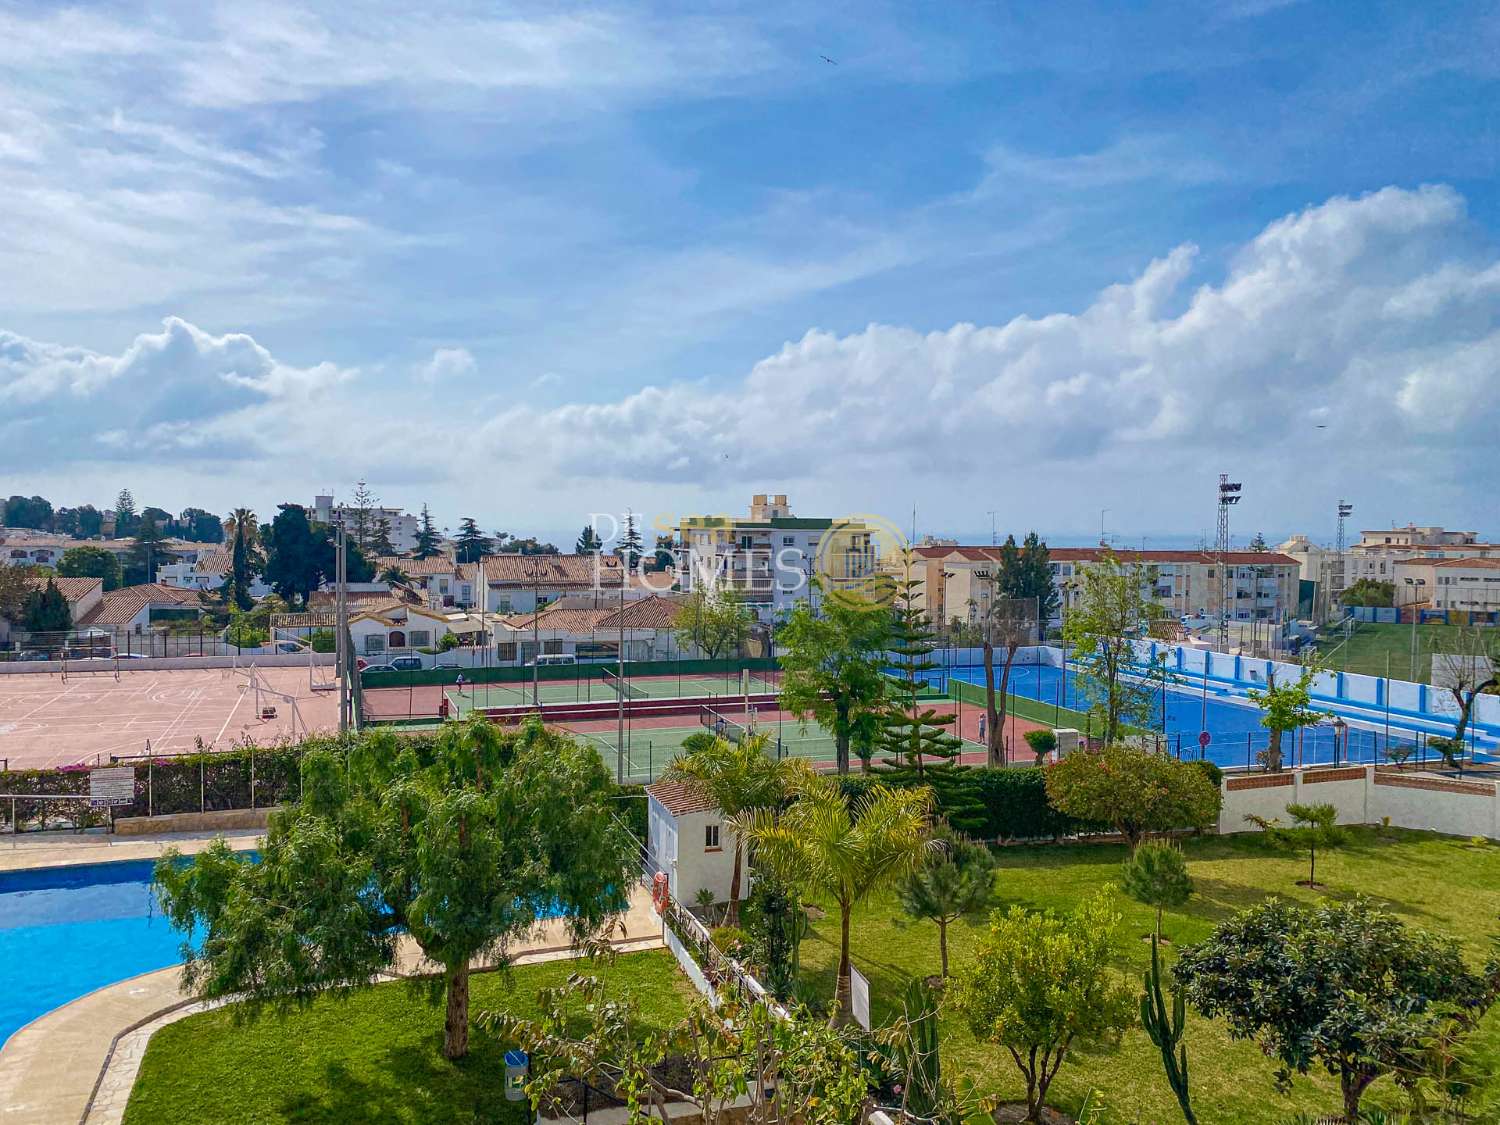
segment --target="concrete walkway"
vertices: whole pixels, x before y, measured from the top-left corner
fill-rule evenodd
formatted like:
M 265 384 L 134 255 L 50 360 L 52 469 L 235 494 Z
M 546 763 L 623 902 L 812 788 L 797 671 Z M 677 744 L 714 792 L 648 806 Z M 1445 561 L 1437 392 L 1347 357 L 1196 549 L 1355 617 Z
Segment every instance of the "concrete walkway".
M 182 833 L 135 837 L 118 837 L 95 832 L 38 834 L 33 837 L 0 837 L 0 867 L 0 871 L 89 864 L 157 858 L 171 846 L 186 854 L 196 854 L 222 835 L 236 851 L 254 849 L 264 832 L 257 831 L 214 833 Z
M 0 1125 L 73 1125 L 84 1122 L 120 1122 L 150 1036 L 160 1027 L 212 1006 L 192 1001 L 180 992 L 178 967 L 144 974 L 95 991 L 46 1014 L 17 1031 L 0 1049 Z M 14 850 L 27 861 L 10 863 L 10 849 L 0 849 L 0 870 L 154 858 L 171 845 L 188 854 L 205 849 L 214 837 L 197 833 L 120 842 L 104 837 L 72 837 L 35 844 L 28 842 Z M 661 924 L 645 887 L 636 887 L 613 939 L 622 952 L 661 946 Z M 513 952 L 518 964 L 573 957 L 562 919 L 545 922 L 536 935 Z M 398 952 L 396 975 L 415 975 L 435 970 L 409 939 L 404 939 Z M 258 835 L 230 837 L 230 845 L 238 850 L 254 848 Z

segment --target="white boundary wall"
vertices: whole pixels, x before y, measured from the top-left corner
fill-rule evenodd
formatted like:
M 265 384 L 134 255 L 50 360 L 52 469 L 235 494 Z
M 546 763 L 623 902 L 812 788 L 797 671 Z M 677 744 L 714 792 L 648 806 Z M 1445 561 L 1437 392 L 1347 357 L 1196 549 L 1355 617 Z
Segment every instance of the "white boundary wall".
M 1462 837 L 1482 836 L 1500 841 L 1500 785 L 1493 781 L 1463 780 L 1384 767 L 1348 766 L 1228 777 L 1222 782 L 1224 799 L 1218 828 L 1222 834 L 1258 830 L 1244 819 L 1249 814 L 1290 822 L 1285 810 L 1288 803 L 1317 804 L 1328 803 L 1337 807 L 1339 824 L 1383 824 Z
M 253 664 L 258 667 L 309 667 L 309 655 L 305 653 L 282 654 L 266 653 L 246 654 L 237 657 L 225 656 L 136 658 L 119 659 L 119 671 L 218 669 L 236 667 L 247 670 Z M 51 661 L 0 661 L 0 675 L 55 674 L 62 672 L 62 663 Z M 67 661 L 68 673 L 113 672 L 117 662 L 113 659 Z M 336 658 L 334 653 L 313 653 L 312 664 L 319 666 L 333 666 Z

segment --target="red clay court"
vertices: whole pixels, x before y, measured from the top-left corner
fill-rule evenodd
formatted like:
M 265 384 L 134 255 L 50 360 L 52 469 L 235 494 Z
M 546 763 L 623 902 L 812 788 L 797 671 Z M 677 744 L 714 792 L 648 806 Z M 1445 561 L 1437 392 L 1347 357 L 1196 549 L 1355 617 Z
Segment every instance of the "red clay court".
M 276 707 L 276 718 L 263 720 L 256 709 L 254 691 L 248 687 L 247 669 L 122 670 L 117 681 L 111 673 L 69 673 L 66 681 L 57 673 L 0 675 L 0 761 L 13 770 L 87 763 L 116 754 L 151 753 L 169 755 L 194 751 L 200 737 L 205 745 L 224 750 L 245 739 L 267 745 L 293 735 L 293 707 L 285 700 L 262 694 L 262 707 Z M 302 725 L 314 732 L 336 730 L 338 717 L 337 691 L 312 691 L 306 665 L 258 669 L 262 685 L 295 698 Z

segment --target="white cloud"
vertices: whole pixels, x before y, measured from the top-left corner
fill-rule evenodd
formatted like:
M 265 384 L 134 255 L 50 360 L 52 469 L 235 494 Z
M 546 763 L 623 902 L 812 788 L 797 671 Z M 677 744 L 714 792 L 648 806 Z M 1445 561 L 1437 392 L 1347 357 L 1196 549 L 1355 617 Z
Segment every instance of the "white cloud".
M 418 367 L 417 374 L 422 381 L 431 385 L 446 383 L 473 373 L 477 368 L 476 361 L 470 352 L 463 348 L 438 348 L 433 354 L 431 358 Z
M 642 494 L 664 504 L 784 485 L 876 512 L 918 496 L 955 519 L 992 489 L 1004 489 L 1019 512 L 1132 502 L 1157 526 L 1181 526 L 1184 483 L 1238 465 L 1253 466 L 1259 494 L 1283 521 L 1311 504 L 1310 475 L 1337 492 L 1349 486 L 1488 506 L 1495 486 L 1493 440 L 1500 427 L 1500 265 L 1474 253 L 1462 198 L 1444 186 L 1336 198 L 1276 220 L 1237 251 L 1223 277 L 1195 286 L 1196 249 L 1180 246 L 1076 310 L 927 332 L 878 323 L 845 336 L 813 328 L 731 381 L 680 381 L 601 401 L 512 407 L 422 436 L 390 401 L 349 383 L 355 373 L 330 363 L 290 364 L 247 335 L 212 335 L 175 317 L 115 355 L 0 334 L 0 445 L 38 474 L 130 459 L 240 458 L 237 475 L 292 482 L 384 479 L 473 507 L 475 474 L 500 474 L 537 508 Z M 445 346 L 417 369 L 428 384 L 443 385 L 477 369 L 467 349 Z
M 490 451 L 584 477 L 605 471 L 643 480 L 684 482 L 864 476 L 871 482 L 964 471 L 980 476 L 1058 461 L 1118 459 L 1132 473 L 1150 475 L 1150 465 L 1206 452 L 1273 458 L 1313 439 L 1308 412 L 1334 403 L 1328 435 L 1357 463 L 1421 455 L 1437 474 L 1486 448 L 1500 424 L 1496 265 L 1451 257 L 1452 237 L 1465 223 L 1462 198 L 1443 186 L 1410 191 L 1389 188 L 1357 199 L 1340 197 L 1274 222 L 1237 254 L 1222 282 L 1185 292 L 1196 250 L 1181 246 L 1131 280 L 1107 288 L 1082 312 L 1018 318 L 997 326 L 960 325 L 928 334 L 878 323 L 847 337 L 814 330 L 757 364 L 740 383 L 726 388 L 687 383 L 650 387 L 615 402 L 508 411 L 490 424 Z M 1456 300 L 1486 315 L 1449 318 L 1440 314 Z M 592 453 L 602 447 L 613 451 L 605 469 Z

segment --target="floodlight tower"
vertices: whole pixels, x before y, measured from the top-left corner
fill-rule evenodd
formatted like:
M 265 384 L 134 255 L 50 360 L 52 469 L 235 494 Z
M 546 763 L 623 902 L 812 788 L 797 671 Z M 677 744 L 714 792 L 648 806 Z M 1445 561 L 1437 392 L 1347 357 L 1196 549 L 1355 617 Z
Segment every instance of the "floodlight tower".
M 1336 554 L 1337 558 L 1335 582 L 1335 592 L 1342 609 L 1342 598 L 1346 588 L 1346 575 L 1345 552 L 1346 543 L 1345 528 L 1345 521 L 1353 512 L 1353 504 L 1340 500 L 1337 506 Z
M 1220 572 L 1221 592 L 1219 635 L 1221 651 L 1227 651 L 1229 631 L 1230 579 L 1227 557 L 1230 545 L 1229 534 L 1229 508 L 1240 501 L 1242 487 L 1241 483 L 1229 481 L 1227 474 L 1220 474 L 1218 489 L 1217 551 Z

